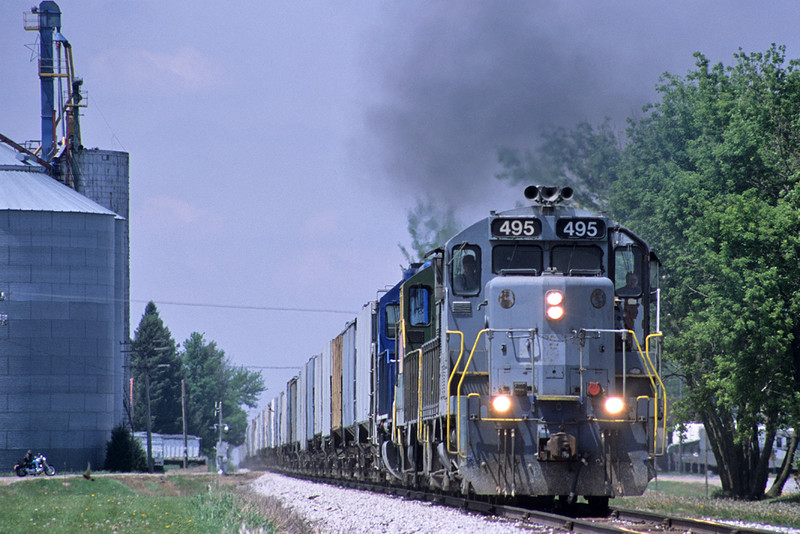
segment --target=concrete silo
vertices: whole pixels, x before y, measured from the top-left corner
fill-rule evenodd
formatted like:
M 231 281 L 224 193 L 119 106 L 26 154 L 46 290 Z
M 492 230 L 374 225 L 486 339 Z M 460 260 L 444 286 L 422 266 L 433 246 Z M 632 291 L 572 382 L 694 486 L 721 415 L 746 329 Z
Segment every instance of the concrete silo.
M 89 461 L 95 469 L 101 467 L 111 430 L 121 419 L 122 368 L 119 342 L 124 330 L 120 322 L 120 297 L 127 303 L 127 288 L 119 288 L 120 269 L 127 271 L 127 250 L 121 251 L 120 216 L 47 175 L 29 155 L 0 142 L 0 292 L 0 316 L 4 319 L 0 328 L 0 464 L 9 468 L 29 449 L 45 453 L 56 469 L 83 470 Z

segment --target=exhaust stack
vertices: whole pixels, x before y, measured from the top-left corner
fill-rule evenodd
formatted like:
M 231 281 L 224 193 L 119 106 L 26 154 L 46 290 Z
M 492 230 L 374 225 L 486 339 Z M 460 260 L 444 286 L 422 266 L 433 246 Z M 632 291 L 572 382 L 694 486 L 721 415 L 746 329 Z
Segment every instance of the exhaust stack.
M 525 188 L 524 193 L 525 197 L 529 200 L 540 203 L 544 205 L 553 205 L 564 200 L 570 200 L 574 193 L 572 187 L 544 186 L 540 186 L 532 185 Z

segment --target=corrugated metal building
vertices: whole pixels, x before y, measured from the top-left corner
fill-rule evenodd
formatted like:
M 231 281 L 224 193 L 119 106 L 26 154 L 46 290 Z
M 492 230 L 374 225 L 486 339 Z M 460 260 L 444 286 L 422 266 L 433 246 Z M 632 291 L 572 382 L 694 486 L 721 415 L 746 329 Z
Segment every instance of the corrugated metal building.
M 27 155 L 0 142 L 0 288 L 5 298 L 0 301 L 0 312 L 7 320 L 0 328 L 0 465 L 12 466 L 28 449 L 44 453 L 58 470 L 84 470 L 89 461 L 95 469 L 102 466 L 111 429 L 123 419 L 123 357 L 121 341 L 127 339 L 129 328 L 128 250 L 127 221 L 118 214 L 55 180 Z M 127 216 L 127 154 L 123 165 L 118 161 L 95 167 L 118 177 L 109 187 L 125 190 L 120 196 Z M 84 178 L 88 182 L 95 159 L 91 154 L 85 162 Z M 101 197 L 104 186 L 92 191 Z

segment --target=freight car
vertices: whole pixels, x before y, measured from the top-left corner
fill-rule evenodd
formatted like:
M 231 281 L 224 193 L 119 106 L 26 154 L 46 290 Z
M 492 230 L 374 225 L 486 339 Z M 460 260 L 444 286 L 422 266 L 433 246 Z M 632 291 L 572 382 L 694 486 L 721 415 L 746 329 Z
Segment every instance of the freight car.
M 451 237 L 441 249 L 430 251 L 424 264 L 413 265 L 396 285 L 366 305 L 320 353 L 307 361 L 301 371 L 250 425 L 247 436 L 248 455 L 257 460 L 290 471 L 489 496 L 535 496 L 575 501 L 579 495 L 598 508 L 607 506 L 609 497 L 642 494 L 654 473 L 653 457 L 664 453 L 666 397 L 659 375 L 660 355 L 658 259 L 645 242 L 628 229 L 603 216 L 566 205 L 573 195 L 571 188 L 529 186 L 524 193 L 532 205 L 490 215 Z
M 185 457 L 184 451 L 186 451 L 187 464 L 192 467 L 207 464 L 207 457 L 200 453 L 201 437 L 188 435 L 185 443 L 183 434 L 165 434 L 151 433 L 151 441 L 154 466 L 162 471 L 166 465 L 183 465 Z M 147 432 L 135 432 L 134 436 L 145 451 L 147 446 Z

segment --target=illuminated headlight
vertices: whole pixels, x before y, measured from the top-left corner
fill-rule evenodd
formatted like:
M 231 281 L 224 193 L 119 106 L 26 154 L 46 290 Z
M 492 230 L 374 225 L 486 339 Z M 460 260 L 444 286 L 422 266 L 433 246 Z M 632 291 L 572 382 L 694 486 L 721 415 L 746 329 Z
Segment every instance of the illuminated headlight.
M 563 305 L 563 299 L 564 301 L 563 293 L 559 291 L 550 291 L 545 294 L 546 308 L 546 314 L 549 319 L 554 320 L 560 320 L 564 315 L 565 311 Z
M 545 299 L 548 305 L 553 306 L 560 305 L 563 301 L 563 294 L 559 291 L 550 291 L 546 294 Z
M 605 408 L 608 413 L 614 415 L 618 414 L 623 411 L 624 407 L 624 403 L 622 399 L 618 397 L 608 397 L 605 401 Z
M 495 411 L 499 413 L 505 413 L 510 409 L 511 405 L 511 398 L 507 395 L 497 395 L 492 401 L 492 406 Z

